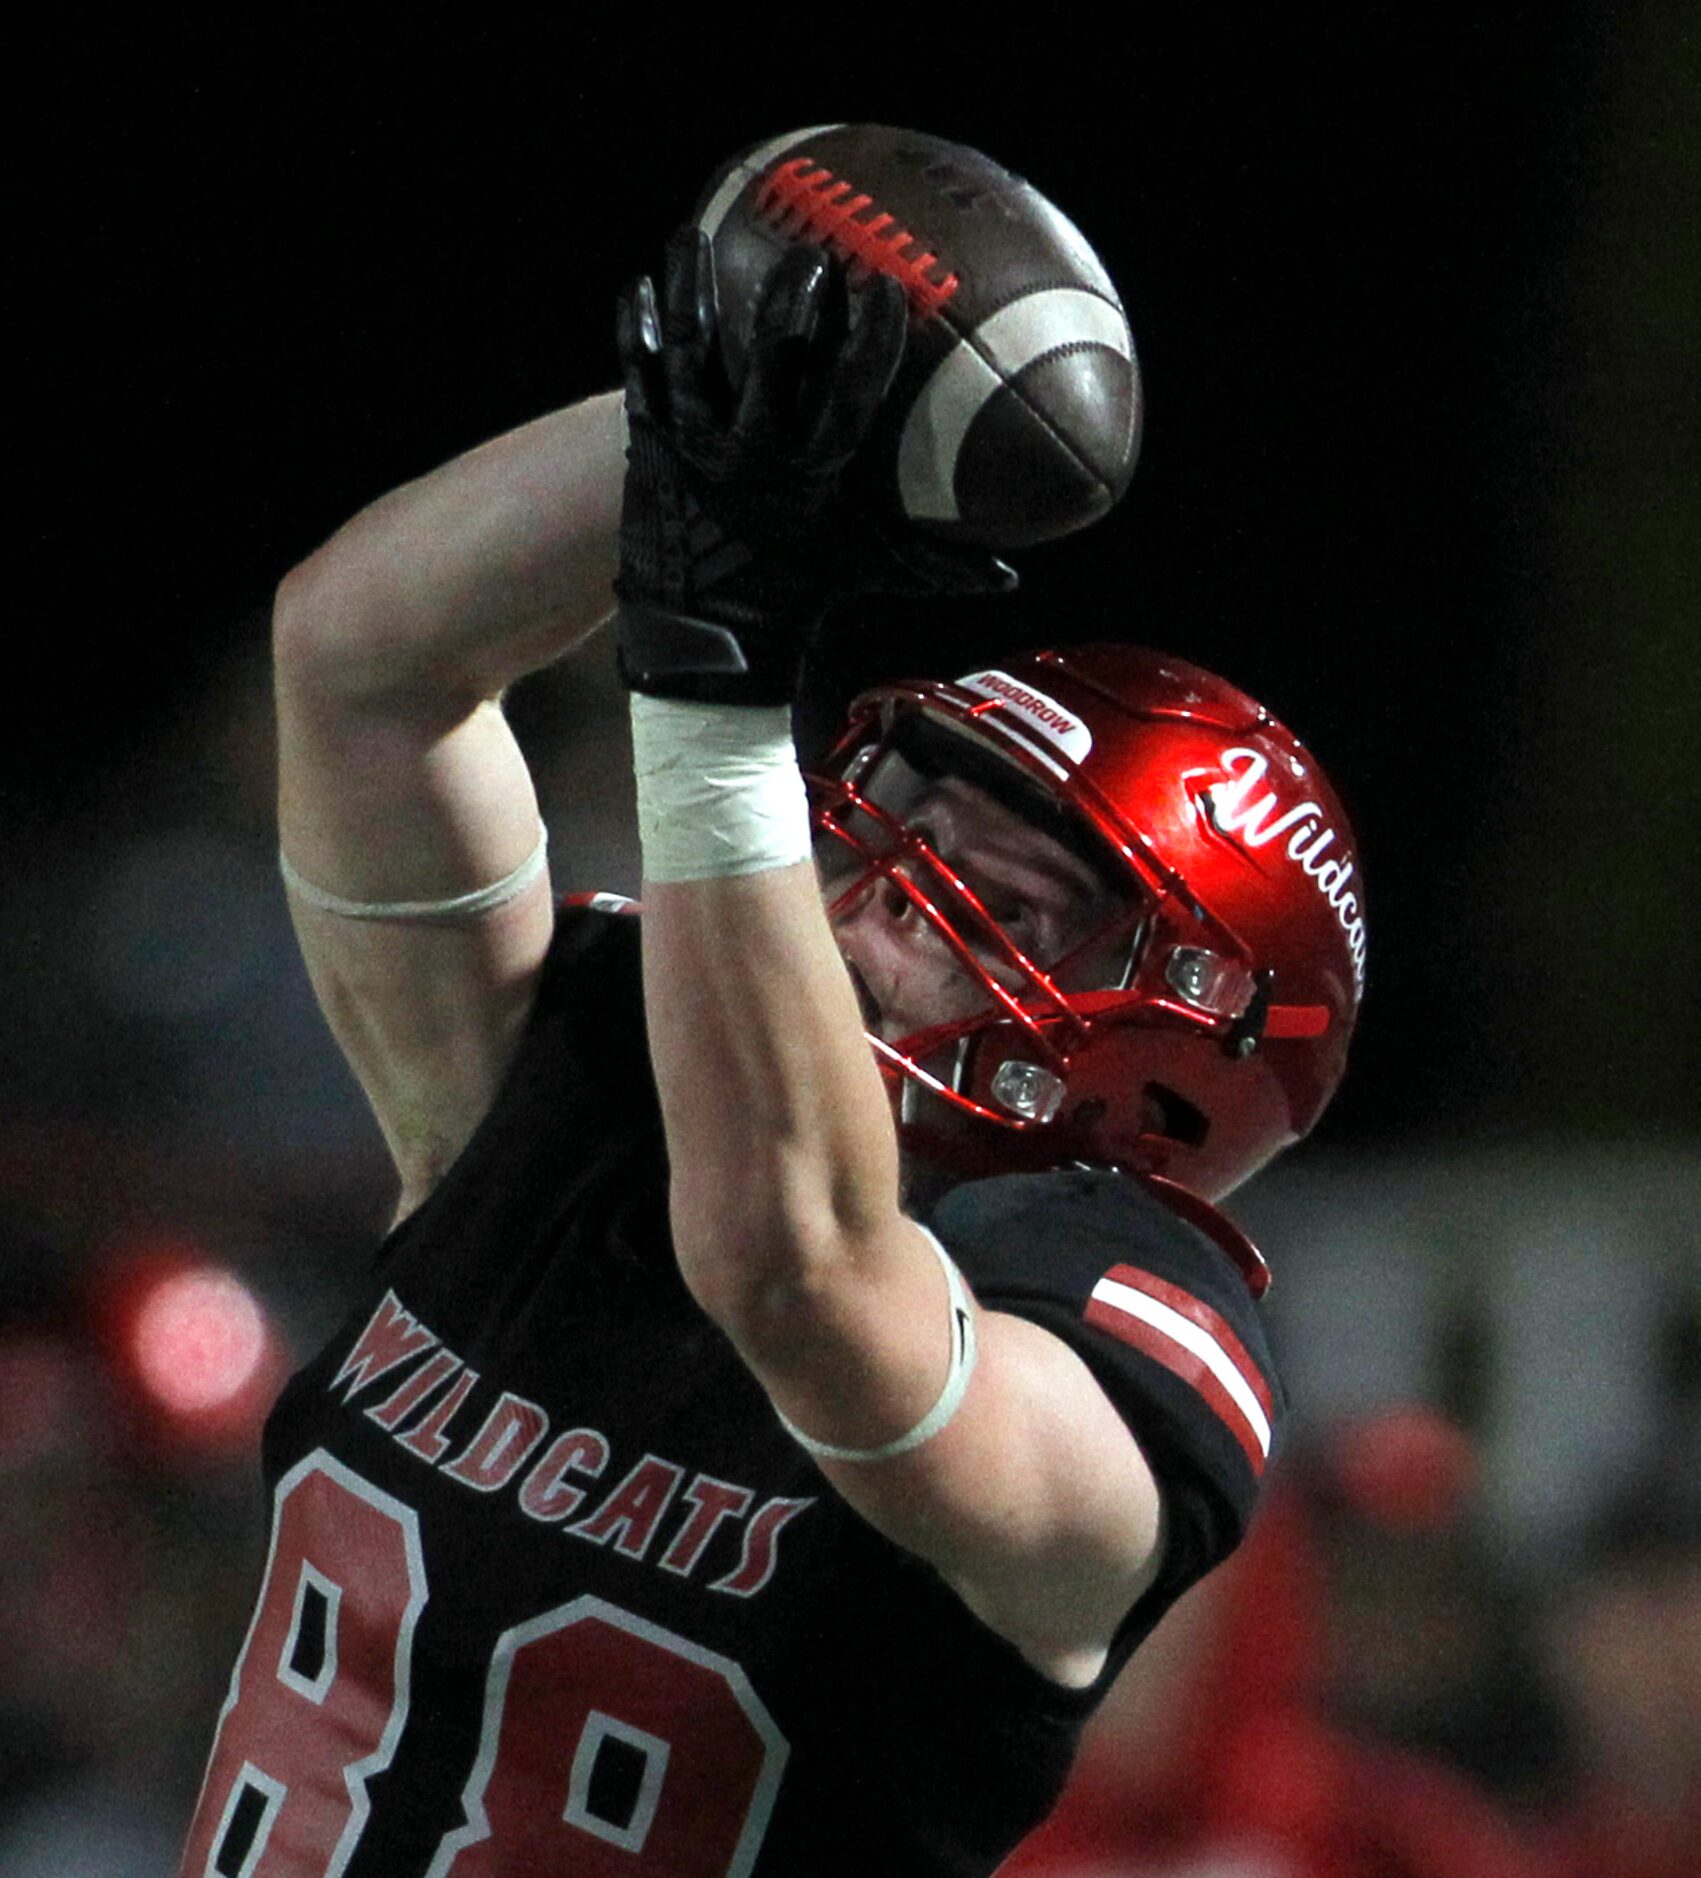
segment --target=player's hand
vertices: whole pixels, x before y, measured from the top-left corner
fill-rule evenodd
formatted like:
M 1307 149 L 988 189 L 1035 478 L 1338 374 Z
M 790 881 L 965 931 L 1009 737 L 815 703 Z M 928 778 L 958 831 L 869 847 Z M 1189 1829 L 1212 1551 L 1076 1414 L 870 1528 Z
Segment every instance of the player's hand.
M 621 663 L 628 685 L 662 695 L 757 703 L 789 702 L 805 645 L 834 591 L 837 572 L 839 483 L 896 370 L 904 342 L 904 300 L 894 283 L 881 280 L 853 297 L 821 248 L 790 248 L 772 271 L 757 308 L 743 383 L 730 384 L 720 344 L 711 246 L 698 229 L 685 227 L 668 241 L 660 296 L 647 276 L 629 286 L 619 303 L 617 334 L 624 372 L 630 436 L 620 543 Z
M 907 315 L 901 288 L 881 275 L 852 291 L 841 266 L 819 247 L 793 246 L 776 265 L 758 302 L 743 382 L 731 384 L 720 345 L 712 250 L 701 231 L 686 227 L 668 241 L 660 297 L 647 276 L 629 285 L 619 303 L 617 329 L 630 433 L 617 583 L 622 671 L 629 686 L 659 695 L 745 703 L 790 702 L 806 647 L 831 600 L 854 591 L 985 591 L 1014 583 L 1002 564 L 898 537 L 846 496 L 845 477 L 902 358 Z

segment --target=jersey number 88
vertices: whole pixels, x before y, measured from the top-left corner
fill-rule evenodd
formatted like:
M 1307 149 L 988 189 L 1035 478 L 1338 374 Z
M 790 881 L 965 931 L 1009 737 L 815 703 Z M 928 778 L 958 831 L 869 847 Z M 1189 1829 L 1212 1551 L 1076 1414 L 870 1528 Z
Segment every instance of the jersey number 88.
M 583 1596 L 510 1629 L 497 1640 L 486 1677 L 480 1745 L 462 1793 L 463 1823 L 441 1839 L 428 1878 L 488 1878 L 562 1868 L 592 1878 L 668 1873 L 683 1878 L 736 1878 L 752 1869 L 787 1759 L 787 1744 L 737 1664 L 598 1598 Z M 182 1864 L 183 1878 L 330 1878 L 345 1871 L 370 1821 L 369 1781 L 392 1763 L 408 1729 L 414 1628 L 429 1595 L 415 1512 L 321 1451 L 294 1467 L 277 1488 L 271 1552 L 250 1631 L 237 1662 Z

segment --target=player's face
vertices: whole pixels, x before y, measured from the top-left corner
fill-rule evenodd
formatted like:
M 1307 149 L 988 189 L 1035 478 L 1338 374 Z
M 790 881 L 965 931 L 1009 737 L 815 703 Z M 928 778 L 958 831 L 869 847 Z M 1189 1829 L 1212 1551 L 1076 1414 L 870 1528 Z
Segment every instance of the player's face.
M 968 780 L 946 775 L 929 782 L 906 812 L 905 820 L 974 892 L 1005 931 L 1029 957 L 1047 968 L 1075 951 L 1117 911 L 1117 899 L 1090 864 Z M 835 919 L 836 937 L 862 996 L 868 1029 L 890 1043 L 929 1027 L 969 1017 L 988 1007 L 991 999 L 939 932 L 896 882 L 880 877 Z M 993 978 L 1013 991 L 1022 989 L 1022 975 L 986 943 L 975 943 L 976 956 Z

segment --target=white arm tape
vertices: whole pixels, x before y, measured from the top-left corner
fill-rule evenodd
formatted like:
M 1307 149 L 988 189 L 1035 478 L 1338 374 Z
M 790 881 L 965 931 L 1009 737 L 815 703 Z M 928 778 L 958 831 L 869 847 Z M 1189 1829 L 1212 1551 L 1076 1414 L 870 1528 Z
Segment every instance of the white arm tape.
M 786 1431 L 809 1453 L 827 1459 L 856 1462 L 878 1461 L 898 1456 L 922 1444 L 945 1427 L 960 1405 L 976 1363 L 977 1348 L 974 1325 L 974 1307 L 968 1296 L 960 1272 L 936 1237 L 923 1226 L 921 1230 L 941 1263 L 948 1284 L 951 1322 L 951 1365 L 941 1393 L 928 1413 L 910 1431 L 875 1449 L 852 1449 L 816 1441 L 775 1411 Z
M 813 850 L 809 806 L 793 743 L 789 707 L 703 704 L 652 697 L 634 692 L 630 698 L 637 814 L 645 881 L 661 884 L 737 876 L 808 861 Z
M 527 859 L 503 879 L 486 888 L 438 900 L 387 902 L 359 902 L 334 895 L 304 879 L 280 848 L 278 863 L 288 891 L 305 903 L 325 912 L 353 919 L 438 922 L 447 923 L 476 917 L 514 900 L 542 874 L 546 865 L 548 834 L 540 820 L 537 845 Z

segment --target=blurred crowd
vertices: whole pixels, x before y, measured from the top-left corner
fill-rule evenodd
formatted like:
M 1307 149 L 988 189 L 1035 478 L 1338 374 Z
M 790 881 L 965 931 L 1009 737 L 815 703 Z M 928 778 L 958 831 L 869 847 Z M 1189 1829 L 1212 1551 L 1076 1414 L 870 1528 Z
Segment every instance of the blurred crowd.
M 1030 1878 L 1689 1878 L 1701 1861 L 1701 1500 L 1670 1468 L 1635 1483 L 1591 1528 L 1567 1570 L 1541 1586 L 1520 1582 L 1479 1542 L 1469 1441 L 1433 1411 L 1404 1408 L 1293 1457 L 1241 1553 L 1178 1608 L 1095 1721 L 1074 1783 L 1057 1813 L 1005 1869 Z
M 349 1274 L 375 1241 L 390 1194 L 379 1139 L 313 1008 L 275 875 L 266 659 L 251 646 L 204 693 L 160 759 L 160 773 L 62 805 L 59 839 L 8 856 L 7 916 L 0 938 L 8 1085 L 0 1118 L 0 1871 L 12 1878 L 144 1878 L 171 1871 L 258 1579 L 265 1530 L 255 1443 L 269 1393 L 336 1323 Z M 1537 1546 L 1508 1545 L 1466 1377 L 1494 1357 L 1481 1349 L 1426 1400 L 1400 1394 L 1339 1414 L 1297 1342 L 1289 1352 L 1298 1434 L 1246 1547 L 1168 1617 L 1096 1718 L 1066 1801 L 1005 1870 L 1034 1878 L 1695 1878 L 1701 1851 L 1701 1330 L 1681 1288 L 1635 1360 L 1659 1372 L 1661 1411 L 1613 1482 L 1555 1510 Z M 556 885 L 633 889 L 624 761 L 595 656 L 575 676 L 515 700 L 551 826 L 578 831 L 569 856 L 557 840 Z M 230 1353 L 144 1326 L 144 1305 L 173 1275 L 221 1273 L 259 1328 L 230 1316 L 231 1387 L 202 1390 Z M 1306 1313 L 1305 1274 L 1296 1266 L 1289 1310 Z

